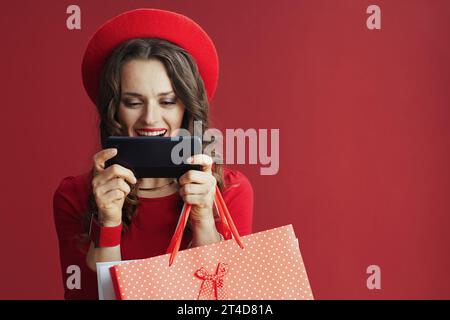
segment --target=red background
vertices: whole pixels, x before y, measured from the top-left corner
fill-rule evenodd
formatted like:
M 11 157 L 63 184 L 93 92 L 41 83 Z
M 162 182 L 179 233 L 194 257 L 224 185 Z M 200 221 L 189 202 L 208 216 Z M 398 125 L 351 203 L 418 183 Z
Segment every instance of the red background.
M 80 68 L 83 51 L 90 36 L 100 24 L 119 13 L 138 7 L 164 8 L 182 13 L 202 24 L 217 45 L 221 66 L 218 90 L 212 105 L 212 114 L 217 128 L 280 128 L 280 172 L 274 176 L 259 176 L 259 166 L 237 166 L 253 183 L 255 194 L 254 232 L 292 223 L 298 236 L 313 291 L 317 299 L 344 298 L 371 299 L 388 298 L 450 298 L 450 196 L 450 130 L 449 123 L 450 45 L 450 1 L 286 1 L 44 1 L 20 1 L 1 2 L 1 56 L 2 168 L 0 299 L 32 299 L 63 298 L 57 244 L 52 214 L 52 194 L 63 177 L 87 172 L 98 146 L 95 110 L 82 87 Z M 373 31 L 366 29 L 366 9 L 371 3 L 381 6 L 382 29 Z M 66 29 L 66 7 L 74 3 L 81 7 L 82 30 Z M 381 290 L 368 290 L 366 286 L 366 267 L 372 264 L 381 266 Z

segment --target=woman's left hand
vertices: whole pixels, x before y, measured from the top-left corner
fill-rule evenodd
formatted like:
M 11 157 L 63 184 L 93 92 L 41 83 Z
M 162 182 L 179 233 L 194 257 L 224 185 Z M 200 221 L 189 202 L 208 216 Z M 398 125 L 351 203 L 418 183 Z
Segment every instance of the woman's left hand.
M 195 170 L 190 170 L 180 177 L 179 180 L 180 187 L 179 192 L 185 203 L 193 205 L 192 206 L 189 218 L 191 224 L 209 224 L 214 223 L 213 210 L 215 191 L 217 182 L 211 171 L 213 162 L 212 158 L 204 154 L 198 154 L 189 158 L 187 162 L 190 164 L 202 165 L 201 171 Z

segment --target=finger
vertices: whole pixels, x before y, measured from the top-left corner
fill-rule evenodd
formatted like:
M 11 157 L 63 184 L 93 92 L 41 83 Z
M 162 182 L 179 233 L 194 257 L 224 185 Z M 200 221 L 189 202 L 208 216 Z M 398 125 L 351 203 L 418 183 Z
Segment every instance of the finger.
M 117 189 L 118 189 L 125 193 L 125 197 L 126 196 L 130 193 L 131 189 L 129 185 L 121 178 L 114 178 L 109 180 L 104 184 L 98 187 L 95 192 L 96 192 L 97 196 L 102 196 L 112 190 Z
M 137 180 L 132 171 L 120 165 L 116 164 L 114 164 L 104 170 L 104 179 L 107 180 L 111 179 L 115 177 L 119 177 L 126 180 L 127 181 L 131 184 L 133 184 L 137 183 Z
M 213 163 L 213 159 L 209 156 L 205 154 L 197 154 L 190 157 L 186 160 L 188 164 L 202 165 L 202 169 L 200 169 L 204 172 L 211 172 L 211 170 Z
M 188 183 L 190 184 L 186 184 L 179 189 L 180 195 L 181 196 L 190 195 L 188 194 L 204 195 L 208 194 L 210 191 L 210 187 L 206 184 L 196 184 Z
M 117 149 L 115 148 L 108 148 L 102 150 L 95 154 L 93 158 L 94 162 L 94 165 L 96 173 L 102 172 L 104 170 L 105 164 L 106 161 L 114 157 L 117 153 Z
M 138 182 L 134 175 L 132 171 L 119 165 L 115 164 L 102 171 L 102 173 L 96 176 L 92 180 L 92 185 L 93 189 L 95 189 L 102 185 L 106 184 L 110 180 L 116 178 L 121 178 L 127 180 L 129 183 L 134 184 Z
M 179 178 L 178 183 L 182 186 L 189 183 L 200 183 L 202 184 L 210 182 L 214 177 L 210 174 L 205 172 L 194 170 L 189 170 Z
M 195 205 L 200 207 L 204 207 L 207 206 L 207 197 L 203 195 L 186 195 L 182 197 L 183 201 L 188 204 Z
M 122 190 L 118 189 L 113 189 L 115 190 L 111 190 L 104 195 L 102 199 L 105 202 L 110 202 L 124 199 L 126 196 L 124 192 Z

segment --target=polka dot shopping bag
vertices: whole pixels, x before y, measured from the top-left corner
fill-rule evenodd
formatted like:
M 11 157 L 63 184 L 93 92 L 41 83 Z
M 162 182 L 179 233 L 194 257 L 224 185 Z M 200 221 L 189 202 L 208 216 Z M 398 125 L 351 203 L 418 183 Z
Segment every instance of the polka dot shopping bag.
M 225 241 L 209 245 L 178 251 L 181 239 L 188 217 L 190 209 L 189 205 L 184 206 L 178 225 L 168 249 L 168 254 L 112 266 L 110 270 L 117 298 L 124 300 L 137 300 L 141 299 L 158 300 L 237 300 L 314 299 L 292 225 L 285 226 L 240 237 L 236 229 L 218 188 L 216 188 L 215 205 L 223 224 Z

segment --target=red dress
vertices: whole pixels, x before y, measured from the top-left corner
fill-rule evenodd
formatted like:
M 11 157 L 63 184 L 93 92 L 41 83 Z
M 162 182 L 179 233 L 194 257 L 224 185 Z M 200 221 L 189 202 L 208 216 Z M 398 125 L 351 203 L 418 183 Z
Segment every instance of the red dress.
M 54 194 L 53 204 L 56 229 L 58 237 L 63 283 L 65 291 L 65 299 L 98 299 L 97 282 L 96 273 L 88 268 L 86 262 L 86 253 L 91 243 L 87 242 L 80 249 L 79 236 L 83 229 L 83 216 L 87 210 L 88 196 L 92 189 L 91 183 L 92 177 L 90 172 L 76 177 L 71 176 L 63 179 Z M 165 254 L 179 217 L 182 200 L 178 193 L 158 198 L 139 198 L 141 205 L 137 208 L 137 213 L 129 228 L 123 235 L 121 241 L 121 255 L 123 260 L 140 259 Z M 248 179 L 241 172 L 223 167 L 223 171 L 226 188 L 222 192 L 225 201 L 241 236 L 250 234 L 252 230 L 253 202 L 253 189 Z M 66 284 L 67 280 L 73 273 L 73 269 L 68 267 L 76 265 L 80 268 L 81 283 L 80 288 L 69 289 Z M 186 233 L 180 248 L 185 248 L 190 241 L 190 237 Z M 221 224 L 216 222 L 217 229 L 221 232 Z

